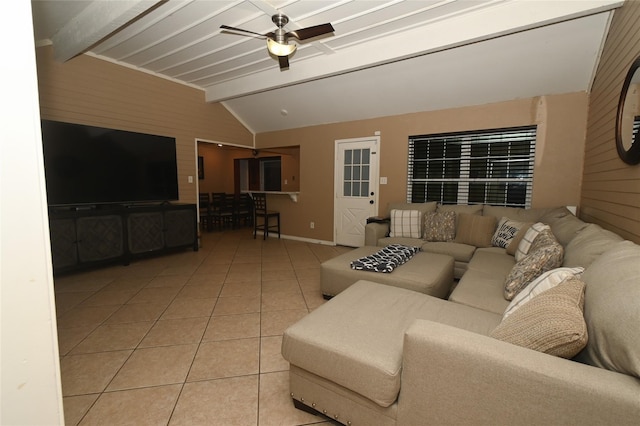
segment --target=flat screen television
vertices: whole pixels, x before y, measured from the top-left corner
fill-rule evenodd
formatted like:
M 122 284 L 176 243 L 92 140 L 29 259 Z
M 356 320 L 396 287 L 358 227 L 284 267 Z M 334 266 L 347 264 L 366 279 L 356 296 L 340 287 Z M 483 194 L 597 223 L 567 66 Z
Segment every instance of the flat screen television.
M 42 120 L 42 132 L 47 194 L 49 206 L 78 206 L 111 204 L 115 203 L 128 204 L 173 201 L 178 200 L 178 185 L 175 138 L 54 121 Z

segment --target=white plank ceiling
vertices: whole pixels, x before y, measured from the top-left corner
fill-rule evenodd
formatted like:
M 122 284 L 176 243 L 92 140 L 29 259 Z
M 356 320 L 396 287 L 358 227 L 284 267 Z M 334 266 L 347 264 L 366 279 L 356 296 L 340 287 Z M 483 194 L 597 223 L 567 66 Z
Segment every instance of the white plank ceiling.
M 520 98 L 589 90 L 614 9 L 622 5 L 622 0 L 316 0 L 193 0 L 152 1 L 148 0 L 88 1 L 32 0 L 36 45 L 53 44 L 55 57 L 61 61 L 72 60 L 75 55 L 84 53 L 205 90 L 207 102 L 220 101 L 254 133 L 320 124 L 496 102 Z M 288 31 L 330 22 L 336 30 L 333 34 L 298 43 L 298 49 L 290 58 L 290 68 L 281 72 L 277 60 L 268 54 L 264 39 L 221 31 L 223 24 L 263 34 L 276 30 L 270 16 L 281 12 L 289 17 Z

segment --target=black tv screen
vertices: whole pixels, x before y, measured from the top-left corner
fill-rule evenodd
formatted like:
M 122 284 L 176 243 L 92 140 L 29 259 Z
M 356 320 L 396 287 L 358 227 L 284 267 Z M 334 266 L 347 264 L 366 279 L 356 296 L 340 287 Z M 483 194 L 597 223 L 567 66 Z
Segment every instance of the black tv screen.
M 53 206 L 93 205 L 117 203 L 129 204 L 178 200 L 178 186 L 175 138 L 45 120 L 42 120 L 42 132 L 48 205 Z

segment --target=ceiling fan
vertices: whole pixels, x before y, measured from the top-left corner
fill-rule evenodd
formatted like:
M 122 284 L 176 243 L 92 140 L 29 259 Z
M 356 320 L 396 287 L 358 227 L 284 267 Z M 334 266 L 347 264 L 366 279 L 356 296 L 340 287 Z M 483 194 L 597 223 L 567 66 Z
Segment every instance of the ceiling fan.
M 334 32 L 333 26 L 329 23 L 304 28 L 292 31 L 286 32 L 283 27 L 289 22 L 289 18 L 285 15 L 281 14 L 272 15 L 272 22 L 278 27 L 274 32 L 270 32 L 266 34 L 261 34 L 251 31 L 223 25 L 220 28 L 231 31 L 245 33 L 258 36 L 267 40 L 267 45 L 269 52 L 278 58 L 280 69 L 284 70 L 289 68 L 289 57 L 297 48 L 296 44 L 289 44 L 288 39 L 291 37 L 301 41 Z

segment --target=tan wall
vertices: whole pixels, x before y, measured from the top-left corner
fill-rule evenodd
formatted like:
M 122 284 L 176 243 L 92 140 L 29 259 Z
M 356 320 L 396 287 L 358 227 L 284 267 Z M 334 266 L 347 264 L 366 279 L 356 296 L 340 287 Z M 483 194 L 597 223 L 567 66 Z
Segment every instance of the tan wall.
M 580 215 L 584 220 L 597 223 L 633 241 L 640 243 L 640 165 L 630 166 L 621 161 L 617 154 L 615 143 L 615 126 L 618 103 L 623 83 L 630 65 L 640 54 L 640 1 L 626 1 L 622 8 L 615 12 L 597 72 L 591 95 L 588 119 L 584 173 L 580 206 Z
M 371 136 L 377 131 L 381 131 L 380 164 L 380 176 L 388 177 L 388 185 L 380 185 L 379 212 L 386 211 L 388 203 L 406 200 L 408 136 L 414 135 L 538 124 L 538 142 L 533 193 L 533 207 L 565 205 L 577 205 L 579 201 L 588 98 L 584 92 L 511 101 L 488 105 L 419 113 L 265 133 L 256 135 L 256 148 L 266 148 L 276 146 L 300 145 L 300 194 L 297 204 L 284 196 L 270 196 L 270 208 L 280 209 L 282 218 L 282 230 L 284 234 L 326 241 L 333 241 L 333 189 L 335 140 Z M 315 222 L 315 229 L 308 227 L 311 221 Z
M 199 138 L 249 146 L 253 145 L 253 135 L 219 103 L 206 104 L 204 91 L 195 89 L 86 55 L 79 56 L 65 63 L 58 63 L 53 60 L 51 46 L 36 49 L 41 111 L 42 118 L 167 136 L 176 137 L 180 202 L 196 202 L 196 166 L 195 139 Z M 188 176 L 194 176 L 194 183 L 188 183 Z

